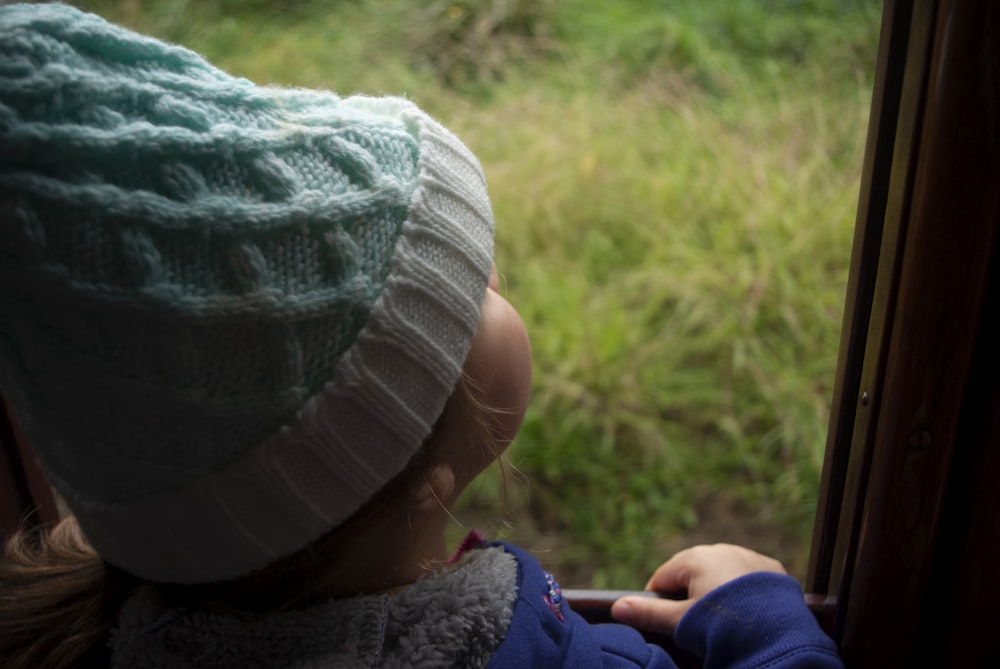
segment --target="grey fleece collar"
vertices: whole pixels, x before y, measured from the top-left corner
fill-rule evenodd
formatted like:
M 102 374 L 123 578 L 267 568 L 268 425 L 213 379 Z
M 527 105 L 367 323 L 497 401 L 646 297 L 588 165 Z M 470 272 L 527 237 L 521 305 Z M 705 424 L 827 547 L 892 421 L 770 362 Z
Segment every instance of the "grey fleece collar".
M 185 667 L 212 669 L 323 669 L 338 667 L 485 667 L 504 637 L 512 616 L 517 587 L 517 560 L 499 546 L 470 551 L 463 556 L 456 567 L 430 575 L 398 594 L 366 596 L 330 601 L 309 608 L 250 617 L 165 608 L 150 589 L 141 589 L 124 604 L 111 639 L 113 669 L 171 669 Z

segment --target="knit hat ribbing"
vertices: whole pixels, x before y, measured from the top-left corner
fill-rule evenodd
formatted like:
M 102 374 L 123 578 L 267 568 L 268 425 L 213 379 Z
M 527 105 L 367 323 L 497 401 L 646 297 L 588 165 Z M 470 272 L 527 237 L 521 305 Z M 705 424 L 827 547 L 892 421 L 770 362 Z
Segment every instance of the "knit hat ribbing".
M 10 399 L 46 469 L 104 558 L 153 581 L 200 582 L 236 577 L 292 552 L 346 519 L 406 465 L 430 431 L 454 387 L 475 332 L 492 256 L 492 217 L 480 166 L 455 137 L 407 101 L 261 87 L 219 71 L 191 52 L 110 25 L 62 4 L 0 6 L 0 389 Z

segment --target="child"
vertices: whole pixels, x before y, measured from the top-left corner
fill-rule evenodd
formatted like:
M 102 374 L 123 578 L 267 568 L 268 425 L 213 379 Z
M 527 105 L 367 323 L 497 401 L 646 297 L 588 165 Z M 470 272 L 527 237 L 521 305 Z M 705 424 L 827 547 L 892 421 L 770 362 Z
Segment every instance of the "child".
M 13 667 L 651 666 L 674 666 L 668 655 L 625 625 L 589 625 L 570 610 L 553 578 L 520 548 L 471 535 L 450 558 L 443 535 L 458 494 L 515 438 L 529 397 L 531 354 L 527 336 L 515 309 L 497 292 L 492 215 L 479 163 L 460 141 L 408 101 L 259 87 L 220 72 L 186 50 L 140 36 L 61 4 L 0 7 L 0 384 L 49 474 L 75 515 L 45 536 L 11 538 L 0 574 L 0 659 Z M 684 602 L 623 599 L 613 609 L 620 621 L 675 634 L 678 643 L 706 657 L 707 666 L 841 666 L 835 648 L 806 609 L 798 586 L 776 562 L 740 547 L 714 546 L 684 551 L 657 570 L 648 587 L 689 592 Z

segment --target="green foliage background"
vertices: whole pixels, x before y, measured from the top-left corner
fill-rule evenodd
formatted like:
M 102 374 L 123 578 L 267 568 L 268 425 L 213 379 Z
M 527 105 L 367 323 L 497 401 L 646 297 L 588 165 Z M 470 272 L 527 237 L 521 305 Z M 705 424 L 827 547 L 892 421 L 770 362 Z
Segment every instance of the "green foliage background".
M 695 541 L 737 541 L 774 554 L 800 575 L 804 569 L 822 462 L 881 9 L 875 0 L 456 0 L 452 2 L 283 0 L 92 1 L 79 4 L 118 22 L 198 50 L 221 68 L 262 83 L 331 88 L 341 93 L 406 94 L 456 131 L 481 158 L 490 183 L 497 221 L 497 260 L 508 294 L 532 332 L 535 360 L 534 402 L 508 460 L 516 467 L 503 523 L 497 523 L 498 477 L 488 477 L 468 493 L 460 517 L 536 550 L 567 586 L 636 588 L 669 552 Z

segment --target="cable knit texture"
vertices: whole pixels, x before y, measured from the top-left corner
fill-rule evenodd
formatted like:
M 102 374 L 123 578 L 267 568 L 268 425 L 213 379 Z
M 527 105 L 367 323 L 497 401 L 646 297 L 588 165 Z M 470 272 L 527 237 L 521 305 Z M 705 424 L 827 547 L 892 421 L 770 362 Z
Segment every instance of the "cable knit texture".
M 227 75 L 188 50 L 143 37 L 61 4 L 0 6 L 0 382 L 50 475 L 103 557 L 148 579 L 193 582 L 235 577 L 299 548 L 345 519 L 406 465 L 428 433 L 455 385 L 476 328 L 492 255 L 492 217 L 480 165 L 458 139 L 407 101 L 394 98 L 337 97 L 334 93 L 265 87 Z

